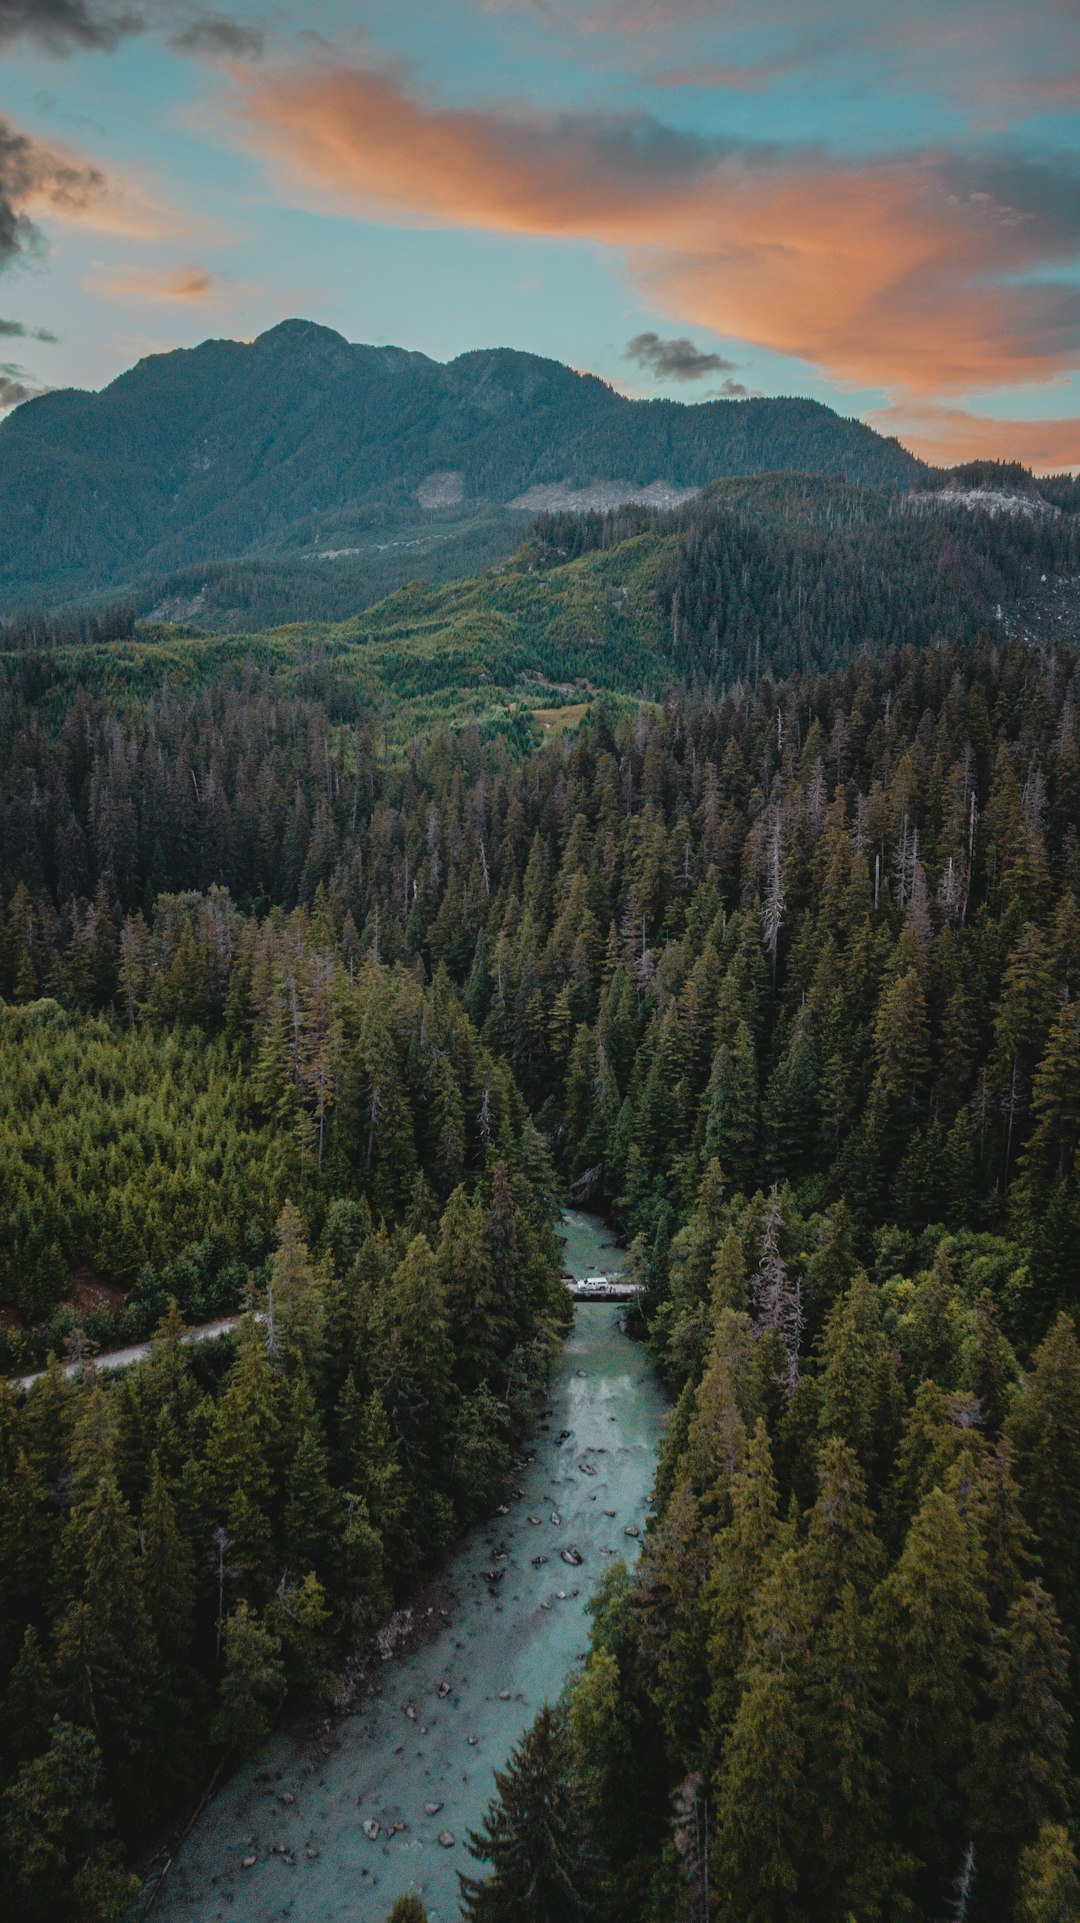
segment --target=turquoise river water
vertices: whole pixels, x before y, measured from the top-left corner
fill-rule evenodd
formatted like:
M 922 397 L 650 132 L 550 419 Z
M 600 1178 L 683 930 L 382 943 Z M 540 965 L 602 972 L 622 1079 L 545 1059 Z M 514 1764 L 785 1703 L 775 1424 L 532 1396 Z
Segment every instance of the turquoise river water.
M 203 1812 L 165 1876 L 153 1915 L 187 1923 L 383 1923 L 396 1896 L 407 1889 L 423 1897 L 431 1923 L 454 1923 L 459 1914 L 458 1870 L 477 1870 L 464 1845 L 468 1830 L 478 1827 L 494 1788 L 494 1775 L 546 1699 L 554 1700 L 588 1645 L 588 1594 L 611 1559 L 634 1560 L 645 1521 L 665 1403 L 640 1347 L 621 1332 L 622 1309 L 611 1303 L 581 1303 L 553 1376 L 543 1420 L 526 1445 L 534 1458 L 520 1474 L 521 1497 L 469 1534 L 417 1610 L 424 1633 L 419 1645 L 382 1663 L 374 1692 L 319 1745 L 278 1733 L 256 1759 L 240 1769 Z M 613 1269 L 619 1260 L 598 1217 L 568 1210 L 563 1222 L 566 1270 L 579 1278 Z M 580 1567 L 562 1560 L 564 1548 L 580 1553 Z

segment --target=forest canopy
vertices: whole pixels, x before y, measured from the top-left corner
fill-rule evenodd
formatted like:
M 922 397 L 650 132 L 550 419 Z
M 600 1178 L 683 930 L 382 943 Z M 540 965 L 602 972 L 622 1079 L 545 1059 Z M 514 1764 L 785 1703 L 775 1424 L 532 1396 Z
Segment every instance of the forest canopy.
M 512 1915 L 515 1824 L 534 1820 L 536 1785 L 560 1783 L 549 1848 L 569 1923 L 872 1923 L 911 1918 L 1074 1918 L 1080 1477 L 1075 1251 L 1080 1233 L 1080 749 L 1075 655 L 1022 633 L 1015 609 L 1075 564 L 1069 516 L 1005 522 L 893 511 L 841 487 L 772 482 L 650 526 L 545 522 L 504 589 L 466 585 L 457 608 L 420 586 L 332 635 L 204 639 L 168 632 L 12 653 L 4 664 L 0 1062 L 5 1366 L 13 1377 L 73 1352 L 85 1367 L 0 1390 L 0 1648 L 5 1872 L 26 1917 L 118 1915 L 141 1840 L 216 1763 L 255 1746 L 286 1698 L 318 1692 L 508 1478 L 567 1310 L 552 1222 L 560 1193 L 593 1200 L 626 1235 L 646 1339 L 673 1397 L 643 1559 L 600 1586 L 588 1660 L 506 1769 L 477 1916 Z M 613 683 L 649 666 L 651 701 L 578 698 L 573 724 L 538 743 L 528 722 L 405 730 L 358 669 L 368 650 L 398 650 L 403 704 L 425 674 L 564 673 L 590 616 L 608 639 Z M 94 1371 L 93 1345 L 154 1333 L 150 1359 L 111 1379 Z M 229 1340 L 186 1347 L 184 1323 L 238 1314 Z

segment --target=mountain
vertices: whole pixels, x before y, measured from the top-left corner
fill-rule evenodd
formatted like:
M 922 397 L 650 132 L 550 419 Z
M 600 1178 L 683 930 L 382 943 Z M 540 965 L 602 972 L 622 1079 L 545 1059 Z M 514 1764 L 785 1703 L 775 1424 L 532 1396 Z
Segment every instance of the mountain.
M 354 345 L 326 327 L 291 319 L 249 343 L 221 340 L 144 359 L 100 392 L 58 390 L 21 406 L 0 425 L 0 605 L 10 610 L 143 587 L 146 608 L 154 596 L 206 597 L 208 575 L 241 561 L 277 572 L 284 601 L 277 618 L 326 600 L 328 578 L 343 575 L 339 615 L 419 573 L 446 579 L 511 551 L 527 511 L 572 506 L 610 507 L 634 496 L 667 507 L 717 477 L 783 470 L 833 474 L 861 484 L 912 486 L 927 472 L 900 444 L 805 398 L 680 403 L 628 400 L 598 379 L 533 355 L 503 349 L 469 352 L 446 364 L 397 348 Z M 194 567 L 192 579 L 167 578 Z

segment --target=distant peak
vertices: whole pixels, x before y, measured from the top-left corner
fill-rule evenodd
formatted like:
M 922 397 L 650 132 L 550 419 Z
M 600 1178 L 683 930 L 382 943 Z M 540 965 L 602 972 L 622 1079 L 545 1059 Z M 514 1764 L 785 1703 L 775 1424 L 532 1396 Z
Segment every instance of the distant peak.
M 302 342 L 317 344 L 332 345 L 337 348 L 350 346 L 345 337 L 332 328 L 301 318 L 287 318 L 258 336 L 253 344 L 257 347 L 298 344 Z

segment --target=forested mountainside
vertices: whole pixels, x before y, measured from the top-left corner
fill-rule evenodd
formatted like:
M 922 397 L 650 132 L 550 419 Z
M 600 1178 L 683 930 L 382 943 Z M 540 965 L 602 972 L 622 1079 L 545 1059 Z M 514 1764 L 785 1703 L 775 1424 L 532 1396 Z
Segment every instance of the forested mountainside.
M 306 621 L 232 642 L 189 625 L 134 623 L 131 607 L 0 623 L 0 673 L 12 718 L 30 711 L 59 726 L 78 688 L 132 729 L 128 772 L 114 771 L 136 811 L 154 810 L 168 787 L 166 837 L 191 849 L 207 810 L 235 807 L 257 764 L 241 751 L 247 710 L 263 714 L 262 696 L 313 699 L 333 725 L 356 724 L 365 743 L 410 740 L 448 722 L 476 721 L 529 743 L 528 710 L 554 725 L 596 688 L 659 700 L 674 688 L 715 692 L 741 677 L 753 686 L 767 673 L 834 668 L 868 647 L 930 646 L 991 630 L 1059 645 L 1080 640 L 1080 521 L 1075 512 L 1002 514 L 896 496 L 823 478 L 787 475 L 723 481 L 675 511 L 541 515 L 513 557 L 479 577 L 439 587 L 417 582 L 336 626 Z M 288 809 L 294 788 L 283 771 L 284 737 L 260 735 L 261 808 Z M 30 750 L 53 807 L 66 815 L 75 790 L 42 738 Z M 177 765 L 139 747 L 153 736 L 162 699 L 182 737 Z M 286 885 L 238 868 L 230 850 L 222 876 L 240 895 Z M 170 857 L 147 877 L 151 888 L 188 886 L 195 869 Z M 5 768 L 13 808 L 25 808 L 25 743 Z M 33 814 L 44 863 L 56 860 L 57 824 L 37 810 Z M 214 713 L 189 698 L 203 688 Z
M 513 545 L 512 521 L 491 512 L 537 486 L 611 484 L 694 489 L 719 476 L 785 468 L 840 475 L 860 483 L 910 485 L 926 470 L 899 445 L 815 402 L 789 398 L 691 403 L 629 401 L 598 379 L 532 355 L 503 349 L 470 352 L 445 365 L 405 350 L 354 345 L 313 322 L 287 321 L 250 343 L 221 340 L 146 358 L 99 393 L 63 390 L 29 401 L 0 423 L 0 603 L 12 608 L 61 602 L 140 580 L 159 596 L 197 596 L 207 582 L 226 592 L 214 565 L 240 556 L 263 558 L 247 572 L 248 592 L 267 594 L 265 567 L 276 557 L 280 593 L 283 555 L 308 557 L 286 574 L 294 604 L 278 615 L 261 606 L 258 619 L 294 618 L 308 596 L 341 592 L 330 580 L 344 568 L 353 608 L 416 573 L 452 571 L 445 540 L 460 574 Z M 192 564 L 201 578 L 161 579 Z

